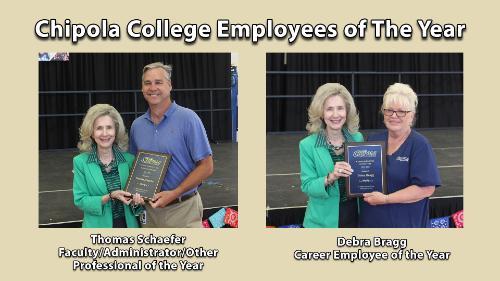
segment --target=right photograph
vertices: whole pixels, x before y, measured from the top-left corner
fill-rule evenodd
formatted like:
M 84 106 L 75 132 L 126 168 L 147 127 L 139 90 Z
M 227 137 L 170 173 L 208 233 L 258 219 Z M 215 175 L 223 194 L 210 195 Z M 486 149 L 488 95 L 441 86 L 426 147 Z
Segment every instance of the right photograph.
M 267 53 L 266 62 L 266 228 L 463 228 L 463 53 Z

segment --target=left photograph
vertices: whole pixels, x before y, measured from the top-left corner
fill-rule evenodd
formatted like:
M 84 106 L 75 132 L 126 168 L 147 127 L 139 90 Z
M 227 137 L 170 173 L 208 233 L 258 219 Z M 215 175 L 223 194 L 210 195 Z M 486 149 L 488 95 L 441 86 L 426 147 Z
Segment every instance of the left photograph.
M 64 53 L 64 59 L 44 60 L 44 53 L 39 53 L 39 227 L 79 228 L 238 228 L 237 175 L 237 105 L 238 81 L 237 64 L 229 53 Z

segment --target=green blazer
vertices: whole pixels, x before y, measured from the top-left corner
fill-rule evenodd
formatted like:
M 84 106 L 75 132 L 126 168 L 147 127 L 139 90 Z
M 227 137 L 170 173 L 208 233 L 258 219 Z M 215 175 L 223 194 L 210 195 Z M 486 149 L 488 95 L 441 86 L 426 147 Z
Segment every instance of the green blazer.
M 97 163 L 88 163 L 89 153 L 83 153 L 73 158 L 73 171 L 74 175 L 73 182 L 73 186 L 74 204 L 83 211 L 84 215 L 82 228 L 112 228 L 113 222 L 111 200 L 102 206 L 102 196 L 108 194 L 108 192 L 105 181 L 99 166 Z M 127 162 L 123 163 L 119 163 L 118 168 L 122 190 L 125 186 L 129 175 L 129 171 L 132 166 L 135 157 L 131 154 L 123 152 L 123 155 Z M 128 227 L 136 228 L 139 227 L 137 219 L 134 215 L 130 206 L 124 204 L 125 218 Z
M 303 224 L 307 228 L 338 228 L 340 194 L 337 181 L 333 185 L 326 188 L 324 184 L 327 174 L 333 171 L 334 164 L 331 155 L 326 147 L 318 144 L 321 140 L 320 132 L 310 135 L 302 140 L 299 145 L 300 150 L 301 182 L 301 189 L 309 198 Z M 350 136 L 347 130 L 343 130 L 347 140 L 357 142 L 363 141 L 363 135 L 359 132 Z

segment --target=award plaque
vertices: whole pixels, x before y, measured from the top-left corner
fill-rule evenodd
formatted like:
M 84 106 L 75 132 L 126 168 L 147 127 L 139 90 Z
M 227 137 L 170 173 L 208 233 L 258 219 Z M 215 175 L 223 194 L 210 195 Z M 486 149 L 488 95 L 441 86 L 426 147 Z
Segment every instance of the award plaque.
M 133 195 L 133 194 L 138 193 L 146 200 L 152 200 L 155 194 L 160 188 L 162 184 L 172 157 L 170 154 L 140 150 L 139 150 L 134 161 L 127 183 L 125 190 Z
M 351 165 L 353 172 L 350 176 L 346 178 L 346 188 L 348 197 L 362 197 L 364 193 L 369 193 L 374 191 L 378 191 L 385 194 L 387 193 L 385 170 L 386 172 L 386 147 L 385 142 L 373 141 L 371 142 L 362 142 L 346 143 L 345 148 L 345 161 Z

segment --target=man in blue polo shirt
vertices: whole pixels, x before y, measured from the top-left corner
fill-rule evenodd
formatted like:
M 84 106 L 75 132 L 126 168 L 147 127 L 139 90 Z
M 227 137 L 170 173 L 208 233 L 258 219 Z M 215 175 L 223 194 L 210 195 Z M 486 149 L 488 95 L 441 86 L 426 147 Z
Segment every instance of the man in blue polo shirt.
M 197 190 L 201 183 L 213 173 L 213 165 L 212 152 L 207 138 L 205 129 L 199 117 L 191 110 L 178 105 L 171 100 L 170 93 L 172 89 L 171 80 L 172 66 L 161 63 L 153 63 L 143 67 L 142 88 L 143 95 L 149 106 L 148 111 L 133 122 L 130 132 L 130 153 L 136 154 L 138 150 L 146 150 L 172 154 L 172 158 L 161 189 L 146 206 L 143 223 L 143 227 L 173 227 L 177 228 L 190 227 L 202 227 L 201 223 L 203 212 L 201 198 Z

